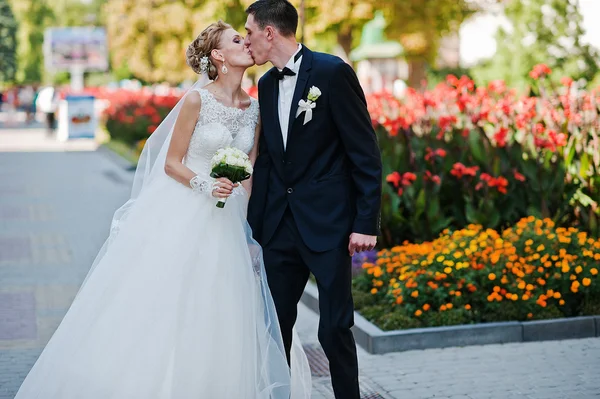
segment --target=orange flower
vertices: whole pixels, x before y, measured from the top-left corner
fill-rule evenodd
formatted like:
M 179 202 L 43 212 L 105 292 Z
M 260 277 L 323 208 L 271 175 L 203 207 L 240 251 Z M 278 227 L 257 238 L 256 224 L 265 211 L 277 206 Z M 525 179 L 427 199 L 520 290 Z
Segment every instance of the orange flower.
M 588 286 L 591 284 L 591 279 L 589 278 L 584 278 L 582 281 L 583 285 L 587 287 Z
M 423 306 L 423 310 L 426 311 L 428 311 L 430 309 L 430 305 L 428 304 L 424 304 Z
M 421 316 L 423 312 L 419 309 L 415 311 L 415 316 L 417 316 L 417 317 Z
M 592 268 L 590 271 L 591 274 L 595 276 L 596 275 L 598 274 L 598 270 L 596 268 Z
M 488 276 L 489 280 L 493 281 L 494 280 L 496 279 L 496 275 L 494 273 L 490 273 Z
M 470 304 L 466 304 L 465 307 L 466 310 L 471 310 L 471 305 Z
M 377 293 L 379 291 L 375 288 L 372 288 L 371 290 L 371 294 L 373 294 L 373 295 Z
M 417 298 L 419 294 L 418 290 L 416 290 L 412 292 L 411 295 L 413 298 Z

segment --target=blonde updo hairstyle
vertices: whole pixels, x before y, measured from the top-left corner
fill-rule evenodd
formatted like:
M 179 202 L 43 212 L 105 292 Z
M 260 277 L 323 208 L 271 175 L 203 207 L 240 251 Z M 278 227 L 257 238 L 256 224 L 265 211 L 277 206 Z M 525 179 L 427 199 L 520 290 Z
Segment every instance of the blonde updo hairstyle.
M 223 32 L 232 28 L 230 25 L 220 20 L 219 21 L 211 24 L 202 31 L 198 36 L 188 47 L 186 51 L 186 63 L 198 74 L 202 74 L 201 65 L 201 60 L 204 56 L 208 57 L 209 62 L 206 72 L 210 80 L 215 80 L 218 75 L 218 71 L 211 54 L 212 50 L 217 49 L 219 46 Z

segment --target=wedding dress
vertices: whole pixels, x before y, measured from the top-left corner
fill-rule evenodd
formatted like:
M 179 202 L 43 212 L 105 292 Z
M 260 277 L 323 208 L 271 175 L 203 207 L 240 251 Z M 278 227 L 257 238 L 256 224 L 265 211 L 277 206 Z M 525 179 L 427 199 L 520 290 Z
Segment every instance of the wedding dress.
M 304 353 L 296 340 L 292 354 L 292 379 L 285 354 L 273 303 L 268 290 L 260 246 L 253 240 L 246 219 L 248 195 L 243 187 L 237 187 L 223 209 L 217 208 L 209 186 L 206 193 L 197 193 L 164 174 L 159 158 L 133 205 L 127 209 L 127 216 L 114 225 L 113 231 L 67 314 L 22 385 L 15 399 L 282 399 L 310 397 L 310 374 Z M 206 89 L 195 89 L 201 94 L 202 108 L 184 160 L 185 165 L 209 182 L 210 160 L 218 149 L 233 146 L 249 153 L 253 146 L 259 108 L 256 100 L 245 110 L 223 106 Z

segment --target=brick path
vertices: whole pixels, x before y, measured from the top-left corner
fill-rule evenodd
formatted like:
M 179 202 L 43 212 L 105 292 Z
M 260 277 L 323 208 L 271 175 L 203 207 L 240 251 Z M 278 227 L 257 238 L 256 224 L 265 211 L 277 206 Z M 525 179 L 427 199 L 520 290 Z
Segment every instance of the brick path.
M 98 250 L 106 237 L 112 212 L 128 198 L 132 174 L 122 162 L 104 152 L 66 150 L 94 149 L 95 145 L 89 141 L 59 145 L 43 137 L 43 132 L 35 130 L 19 131 L 0 130 L 0 399 L 12 399 L 18 387 L 66 311 Z M 423 398 L 472 399 L 577 399 L 600 398 L 600 338 L 570 341 L 501 345 L 406 352 L 375 356 L 359 350 L 363 398 L 419 399 Z M 303 342 L 311 352 L 313 360 L 323 360 L 316 339 L 317 316 L 301 305 L 298 326 Z M 315 377 L 313 399 L 332 398 L 328 377 Z M 313 362 L 316 371 L 327 372 Z

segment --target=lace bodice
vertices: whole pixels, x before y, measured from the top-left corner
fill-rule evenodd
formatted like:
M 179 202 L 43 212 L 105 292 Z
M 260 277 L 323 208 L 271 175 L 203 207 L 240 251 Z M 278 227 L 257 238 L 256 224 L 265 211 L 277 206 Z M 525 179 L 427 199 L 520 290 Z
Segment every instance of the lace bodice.
M 202 103 L 199 117 L 192 135 L 184 163 L 195 172 L 202 176 L 209 176 L 211 160 L 218 149 L 229 147 L 234 147 L 248 153 L 253 149 L 255 130 L 259 115 L 258 100 L 251 99 L 251 105 L 246 109 L 242 109 L 226 106 L 215 99 L 212 93 L 205 89 L 198 89 Z

